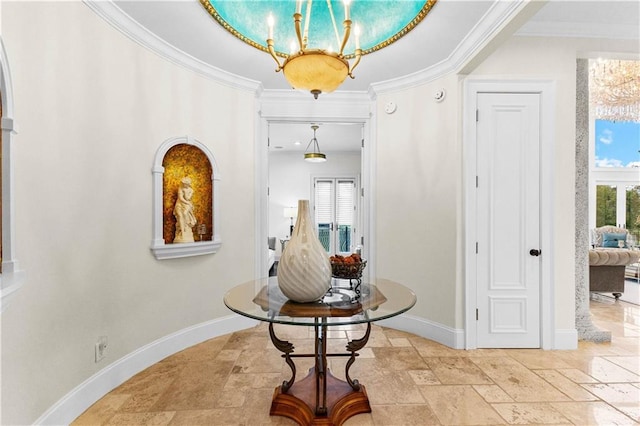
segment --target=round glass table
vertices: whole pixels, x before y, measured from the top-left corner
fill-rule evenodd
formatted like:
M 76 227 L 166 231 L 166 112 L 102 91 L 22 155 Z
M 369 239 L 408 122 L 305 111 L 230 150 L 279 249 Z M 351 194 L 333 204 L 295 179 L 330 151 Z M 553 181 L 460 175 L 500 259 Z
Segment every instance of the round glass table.
M 332 278 L 332 287 L 320 301 L 308 303 L 297 303 L 290 300 L 279 290 L 276 276 L 247 282 L 231 289 L 224 297 L 224 303 L 231 310 L 243 316 L 269 323 L 269 333 L 272 343 L 283 355 L 284 360 L 291 370 L 291 377 L 275 389 L 269 414 L 289 417 L 301 424 L 341 424 L 351 416 L 371 411 L 365 387 L 348 374 L 360 350 L 366 345 L 370 335 L 372 322 L 393 317 L 407 311 L 416 304 L 416 295 L 402 284 L 388 280 L 380 279 L 360 283 L 355 291 L 349 280 Z M 295 353 L 293 344 L 276 336 L 273 324 L 282 324 L 313 327 L 315 332 L 315 347 L 313 353 Z M 345 352 L 327 354 L 327 332 L 330 327 L 366 323 L 366 330 L 362 338 L 348 341 Z M 327 366 L 327 357 L 348 357 L 345 369 L 346 382 L 333 376 Z M 300 357 L 314 358 L 315 364 L 304 379 L 296 382 L 296 368 L 294 359 Z

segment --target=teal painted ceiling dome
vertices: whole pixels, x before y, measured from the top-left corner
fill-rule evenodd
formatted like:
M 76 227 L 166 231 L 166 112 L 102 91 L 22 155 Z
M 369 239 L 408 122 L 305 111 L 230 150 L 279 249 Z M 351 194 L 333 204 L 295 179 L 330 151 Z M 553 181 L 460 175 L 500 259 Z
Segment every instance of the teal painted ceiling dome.
M 297 1 L 276 1 L 200 0 L 205 9 L 227 30 L 243 41 L 260 50 L 267 51 L 266 41 L 268 34 L 267 18 L 272 15 L 275 21 L 273 38 L 275 50 L 279 56 L 286 56 L 298 48 L 293 18 Z M 358 25 L 360 29 L 360 45 L 364 55 L 386 47 L 412 30 L 430 11 L 436 0 L 420 1 L 351 0 L 350 5 L 350 17 L 353 26 Z M 338 51 L 344 32 L 345 7 L 343 1 L 317 1 L 311 3 L 308 36 L 308 48 Z M 352 28 L 352 34 L 344 50 L 346 58 L 352 57 L 355 50 L 355 39 Z M 301 11 L 303 29 L 306 23 L 308 1 L 303 1 Z

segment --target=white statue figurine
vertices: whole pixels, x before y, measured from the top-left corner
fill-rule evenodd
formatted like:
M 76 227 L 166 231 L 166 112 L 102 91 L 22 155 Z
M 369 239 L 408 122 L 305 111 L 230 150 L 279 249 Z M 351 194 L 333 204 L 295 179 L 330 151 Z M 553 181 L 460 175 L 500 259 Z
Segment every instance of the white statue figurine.
M 191 179 L 188 177 L 184 177 L 181 181 L 181 185 L 177 192 L 177 199 L 174 208 L 174 215 L 176 218 L 176 228 L 174 240 L 174 243 L 179 243 L 194 242 L 193 232 L 192 229 L 197 223 L 194 213 L 193 204 L 191 200 L 194 192 L 191 186 Z

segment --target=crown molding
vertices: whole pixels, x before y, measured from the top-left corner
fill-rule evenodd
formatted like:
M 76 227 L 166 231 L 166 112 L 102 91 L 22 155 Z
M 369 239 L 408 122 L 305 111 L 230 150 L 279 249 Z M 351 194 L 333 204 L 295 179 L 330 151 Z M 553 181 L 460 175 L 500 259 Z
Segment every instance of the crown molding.
M 595 38 L 621 40 L 638 40 L 640 37 L 640 29 L 633 25 L 616 25 L 615 30 L 613 34 L 610 27 L 600 27 L 590 23 L 566 22 L 540 22 L 532 21 L 527 23 L 519 30 L 514 34 L 518 36 L 543 37 L 565 37 L 588 38 Z
M 430 67 L 412 74 L 389 80 L 371 84 L 371 91 L 377 94 L 414 87 L 440 78 L 452 72 L 456 72 L 482 49 L 517 15 L 528 2 L 528 0 L 515 0 L 513 1 L 496 1 L 488 10 L 469 33 L 446 59 Z
M 117 6 L 112 0 L 82 0 L 89 8 L 113 27 L 140 45 L 152 51 L 167 60 L 212 80 L 233 88 L 261 93 L 263 83 L 236 75 L 212 66 L 188 54 L 163 40 L 147 29 Z

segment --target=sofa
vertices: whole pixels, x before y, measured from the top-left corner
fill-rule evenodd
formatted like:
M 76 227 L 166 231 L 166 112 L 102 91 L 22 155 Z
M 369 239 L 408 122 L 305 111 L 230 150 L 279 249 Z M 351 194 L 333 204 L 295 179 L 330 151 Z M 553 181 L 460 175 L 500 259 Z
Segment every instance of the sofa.
M 268 237 L 268 267 L 267 269 L 270 274 L 273 267 L 275 262 L 276 254 L 276 237 Z
M 603 226 L 593 230 L 592 237 L 592 244 L 593 248 L 589 250 L 589 288 L 591 292 L 599 292 L 612 293 L 617 300 L 624 291 L 626 268 L 637 270 L 640 259 L 640 250 L 635 250 L 628 245 L 627 240 L 628 233 L 626 229 L 613 226 Z

